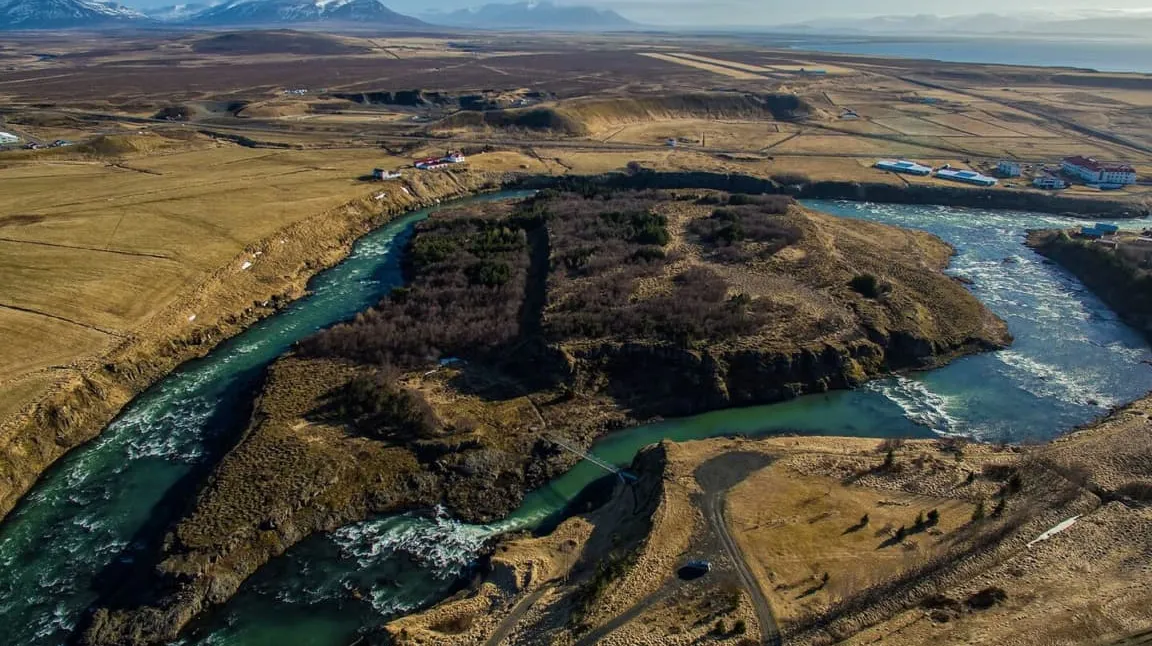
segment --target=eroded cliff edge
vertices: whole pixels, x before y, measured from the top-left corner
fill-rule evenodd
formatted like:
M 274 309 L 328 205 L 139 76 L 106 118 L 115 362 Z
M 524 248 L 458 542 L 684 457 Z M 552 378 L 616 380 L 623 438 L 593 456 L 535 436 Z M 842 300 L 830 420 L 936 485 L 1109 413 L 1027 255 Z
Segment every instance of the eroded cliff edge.
M 573 459 L 550 440 L 554 436 L 582 446 L 616 427 L 663 415 L 686 415 L 729 406 L 770 403 L 812 392 L 851 387 L 890 371 L 931 368 L 962 354 L 999 348 L 1009 343 L 1006 326 L 944 272 L 953 249 L 929 234 L 810 212 L 781 197 L 730 195 L 705 191 L 623 191 L 584 181 L 521 203 L 474 206 L 442 214 L 419 226 L 407 255 L 410 284 L 353 322 L 318 335 L 273 367 L 250 430 L 204 486 L 193 508 L 168 534 L 153 570 L 94 615 L 82 638 L 88 644 L 145 644 L 169 639 L 205 607 L 225 601 L 257 568 L 307 535 L 372 515 L 441 505 L 467 521 L 492 520 L 517 508 L 525 492 L 566 470 Z

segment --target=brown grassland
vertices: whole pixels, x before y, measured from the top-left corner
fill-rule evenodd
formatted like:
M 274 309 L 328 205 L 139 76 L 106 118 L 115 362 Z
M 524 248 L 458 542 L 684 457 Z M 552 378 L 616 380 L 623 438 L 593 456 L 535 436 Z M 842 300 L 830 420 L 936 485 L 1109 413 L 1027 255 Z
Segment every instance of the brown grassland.
M 97 434 L 125 403 L 163 375 L 303 293 L 309 276 L 341 259 L 356 237 L 407 209 L 529 178 L 651 171 L 775 179 L 780 186 L 835 182 L 896 193 L 939 189 L 962 203 L 975 193 L 944 180 L 893 175 L 870 167 L 878 158 L 901 157 L 991 172 L 1004 157 L 1025 163 L 1027 173 L 982 195 L 1058 211 L 1090 206 L 1136 214 L 1152 207 L 1152 76 L 1060 69 L 973 65 L 794 52 L 727 38 L 632 35 L 325 34 L 283 30 L 222 33 L 11 34 L 0 47 L 0 127 L 34 143 L 72 140 L 69 147 L 0 150 L 0 385 L 0 520 L 54 460 Z M 787 439 L 664 445 L 641 458 L 652 503 L 642 521 L 625 517 L 619 498 L 596 515 L 571 519 L 550 537 L 509 540 L 493 560 L 494 575 L 473 596 L 396 623 L 394 636 L 420 643 L 478 643 L 496 629 L 518 644 L 543 631 L 558 643 L 632 643 L 732 642 L 772 630 L 725 544 L 729 530 L 786 638 L 795 643 L 945 643 L 1064 644 L 1076 633 L 1104 639 L 1148 625 L 1139 602 L 1147 589 L 1147 508 L 1121 500 L 1121 487 L 1147 480 L 1144 444 L 1129 444 L 1148 413 L 1137 405 L 1110 418 L 1128 458 L 1110 462 L 1109 436 L 1090 431 L 1033 454 L 924 442 L 895 447 L 900 469 L 884 468 L 873 443 Z M 668 295 L 676 272 L 702 266 L 722 277 L 723 295 L 770 302 L 805 324 L 753 340 L 781 351 L 856 338 L 858 316 L 898 325 L 881 306 L 850 295 L 843 286 L 856 272 L 890 273 L 915 320 L 943 338 L 939 360 L 971 340 L 953 327 L 1001 331 L 977 306 L 940 322 L 933 317 L 939 294 L 967 293 L 934 273 L 947 262 L 947 248 L 925 235 L 843 223 L 819 214 L 790 210 L 780 221 L 803 230 L 803 242 L 739 268 L 699 241 L 711 208 L 684 198 L 651 211 L 668 221 L 669 267 L 636 281 L 635 303 Z M 305 419 L 301 407 L 320 403 L 315 384 L 347 380 L 362 369 L 296 357 L 274 367 L 269 422 L 221 463 L 219 485 L 237 497 L 208 498 L 179 528 L 192 551 L 169 560 L 173 572 L 236 566 L 224 579 L 231 590 L 259 564 L 215 562 L 215 547 L 263 520 L 251 504 L 251 476 L 307 456 L 365 489 L 388 468 L 413 491 L 409 507 L 436 502 L 411 453 L 345 435 L 340 424 Z M 453 424 L 470 418 L 476 438 L 502 451 L 533 446 L 521 433 L 541 411 L 527 396 L 466 393 L 444 375 L 404 378 Z M 1052 199 L 1029 182 L 1074 153 L 1135 165 L 1141 183 L 1112 193 L 1077 185 Z M 998 463 L 1027 476 L 1000 518 L 972 524 L 973 506 L 1004 488 Z M 299 521 L 310 532 L 366 514 L 370 504 L 338 487 L 320 502 L 349 508 Z M 716 560 L 719 575 L 697 589 L 668 577 L 685 551 Z M 598 399 L 577 432 L 581 442 L 628 415 Z M 449 150 L 468 153 L 467 169 L 422 173 L 411 162 Z M 1073 513 L 1085 515 L 1075 529 L 1029 553 L 1020 543 Z M 934 508 L 941 520 L 897 539 L 892 531 Z M 399 185 L 365 182 L 373 167 L 404 171 Z M 476 505 L 485 490 L 454 484 L 460 508 Z M 264 536 L 259 557 L 266 559 L 293 541 Z M 710 468 L 729 463 L 742 478 L 724 482 Z M 984 608 L 981 593 L 991 587 L 1006 592 Z M 620 564 L 604 576 L 593 565 L 603 558 Z M 504 377 L 469 373 L 486 388 Z M 924 587 L 900 580 L 919 569 Z M 595 344 L 572 343 L 564 352 L 589 351 Z M 312 486 L 300 475 L 285 492 Z M 869 523 L 847 532 L 866 513 Z

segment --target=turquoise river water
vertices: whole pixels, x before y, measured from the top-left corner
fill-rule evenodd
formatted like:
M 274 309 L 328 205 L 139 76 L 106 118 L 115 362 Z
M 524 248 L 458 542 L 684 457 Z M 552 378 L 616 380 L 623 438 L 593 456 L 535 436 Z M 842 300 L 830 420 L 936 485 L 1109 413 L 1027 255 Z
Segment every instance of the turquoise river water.
M 593 449 L 602 458 L 625 465 L 642 446 L 664 438 L 683 440 L 731 434 L 803 433 L 878 437 L 956 434 L 991 440 L 1045 440 L 1152 389 L 1152 355 L 1146 343 L 1070 276 L 1021 246 L 1026 228 L 1074 226 L 1068 219 L 1029 213 L 813 201 L 807 205 L 843 216 L 929 230 L 958 247 L 950 272 L 973 279 L 972 291 L 1007 322 L 1017 341 L 1009 350 L 964 358 L 933 372 L 878 380 L 859 390 L 807 397 L 777 405 L 717 412 L 624 430 L 599 441 Z M 346 261 L 314 278 L 311 295 L 178 370 L 132 402 L 96 441 L 74 452 L 50 470 L 0 528 L 0 644 L 61 645 L 116 567 L 134 559 L 146 536 L 171 519 L 175 505 L 165 495 L 210 458 L 214 448 L 243 429 L 262 370 L 299 339 L 367 308 L 400 281 L 398 258 L 413 224 L 432 210 L 413 213 L 362 238 Z M 397 516 L 367 521 L 304 542 L 251 578 L 233 600 L 193 625 L 179 644 L 246 646 L 298 645 L 339 646 L 355 641 L 358 632 L 437 599 L 461 579 L 483 543 L 501 531 L 538 525 L 603 474 L 585 462 L 529 497 L 511 518 L 491 526 L 464 525 L 444 517 Z M 519 197 L 508 192 L 480 199 Z

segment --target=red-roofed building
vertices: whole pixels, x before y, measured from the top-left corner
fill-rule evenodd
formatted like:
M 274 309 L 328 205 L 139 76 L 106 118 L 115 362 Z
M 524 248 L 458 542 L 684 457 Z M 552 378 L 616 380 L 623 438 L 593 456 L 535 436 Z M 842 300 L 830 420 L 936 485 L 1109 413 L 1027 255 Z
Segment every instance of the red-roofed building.
M 1094 159 L 1080 156 L 1076 156 L 1063 159 L 1062 168 L 1064 172 L 1080 178 L 1089 183 L 1104 184 L 1126 185 L 1135 184 L 1137 179 L 1135 169 L 1130 165 L 1101 163 Z

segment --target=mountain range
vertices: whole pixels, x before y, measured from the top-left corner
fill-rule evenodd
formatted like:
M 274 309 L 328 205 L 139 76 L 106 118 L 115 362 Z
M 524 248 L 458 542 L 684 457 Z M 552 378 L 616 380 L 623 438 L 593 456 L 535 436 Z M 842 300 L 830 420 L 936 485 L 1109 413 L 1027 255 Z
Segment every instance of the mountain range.
M 614 11 L 586 6 L 570 5 L 557 5 L 551 2 L 541 1 L 510 4 L 488 4 L 477 8 L 463 9 L 449 13 L 429 13 L 422 16 L 425 20 L 437 24 L 467 28 L 486 29 L 509 29 L 514 30 L 533 29 L 575 31 L 598 31 L 635 29 L 639 26 Z
M 228 0 L 189 17 L 184 22 L 194 25 L 218 26 L 275 25 L 295 23 L 346 22 L 393 28 L 415 28 L 428 26 L 423 21 L 392 11 L 378 0 Z
M 385 29 L 422 29 L 437 25 L 468 29 L 534 29 L 558 31 L 598 31 L 632 29 L 638 26 L 614 11 L 574 5 L 556 5 L 548 1 L 511 4 L 489 4 L 473 9 L 427 15 L 428 22 L 392 11 L 380 0 L 226 0 L 212 4 L 179 4 L 157 8 L 144 13 L 102 0 L 0 0 L 0 30 L 14 30 L 124 27 L 166 25 L 183 25 L 203 27 L 281 26 L 295 24 L 338 23 Z
M 80 28 L 103 28 L 111 26 L 126 25 L 148 21 L 147 15 L 117 4 L 95 0 L 0 0 L 0 30 Z

